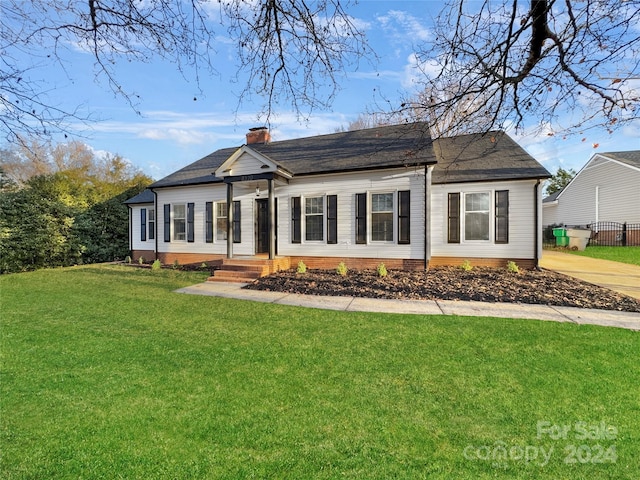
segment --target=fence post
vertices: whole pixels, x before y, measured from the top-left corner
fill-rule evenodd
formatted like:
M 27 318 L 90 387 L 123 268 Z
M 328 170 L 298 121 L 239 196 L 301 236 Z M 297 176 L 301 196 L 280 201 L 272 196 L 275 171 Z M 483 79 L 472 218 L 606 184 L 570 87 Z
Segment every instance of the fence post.
M 627 223 L 625 222 L 623 223 L 622 234 L 622 246 L 627 246 Z

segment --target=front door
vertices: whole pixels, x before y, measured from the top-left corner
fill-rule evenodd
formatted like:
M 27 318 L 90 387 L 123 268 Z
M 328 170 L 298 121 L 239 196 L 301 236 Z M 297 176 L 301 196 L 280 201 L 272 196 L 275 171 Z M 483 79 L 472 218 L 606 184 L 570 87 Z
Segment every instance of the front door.
M 269 222 L 268 199 L 256 199 L 256 254 L 265 253 L 269 253 Z

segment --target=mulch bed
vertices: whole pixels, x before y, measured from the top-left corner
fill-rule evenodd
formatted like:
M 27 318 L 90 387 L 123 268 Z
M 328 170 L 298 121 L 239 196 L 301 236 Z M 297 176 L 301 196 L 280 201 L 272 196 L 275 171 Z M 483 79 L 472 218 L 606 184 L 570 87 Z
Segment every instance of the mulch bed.
M 522 270 L 516 274 L 503 269 L 476 267 L 469 271 L 465 271 L 458 267 L 435 267 L 426 272 L 389 271 L 387 276 L 381 279 L 374 270 L 355 271 L 350 269 L 346 276 L 340 276 L 335 271 L 309 270 L 302 275 L 293 270 L 284 271 L 259 279 L 245 288 L 250 289 L 316 295 L 329 295 L 395 299 L 450 300 L 468 300 L 488 302 L 501 302 L 550 305 L 635 312 L 640 312 L 640 301 L 622 294 L 551 271 Z

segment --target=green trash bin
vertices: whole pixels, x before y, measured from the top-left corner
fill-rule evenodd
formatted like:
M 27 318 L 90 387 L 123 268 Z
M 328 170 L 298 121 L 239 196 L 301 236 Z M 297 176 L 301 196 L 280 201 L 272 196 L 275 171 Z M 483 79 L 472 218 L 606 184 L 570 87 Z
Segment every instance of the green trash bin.
M 569 244 L 569 237 L 567 236 L 567 232 L 565 228 L 554 228 L 553 230 L 553 234 L 556 239 L 556 246 L 568 246 Z

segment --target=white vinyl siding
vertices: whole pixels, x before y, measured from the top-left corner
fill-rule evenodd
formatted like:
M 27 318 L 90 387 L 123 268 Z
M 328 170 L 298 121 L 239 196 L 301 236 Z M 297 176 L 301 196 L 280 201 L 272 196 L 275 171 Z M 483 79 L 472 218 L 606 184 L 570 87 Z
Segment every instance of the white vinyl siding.
M 278 254 L 296 256 L 332 256 L 339 257 L 424 259 L 424 234 L 425 230 L 424 217 L 424 170 L 391 169 L 383 171 L 326 175 L 291 179 L 289 185 L 276 187 L 276 195 L 280 200 L 278 204 Z M 302 197 L 302 213 L 304 218 L 304 198 L 337 195 L 337 238 L 335 244 L 316 242 L 305 243 L 303 231 L 302 243 L 291 243 L 291 197 Z M 397 191 L 411 190 L 410 227 L 409 244 L 398 244 L 395 229 L 397 221 L 397 212 L 393 213 L 394 242 L 371 241 L 371 193 L 391 193 L 397 203 Z M 355 233 L 355 220 L 356 194 L 367 192 L 368 197 L 367 244 L 356 244 Z M 325 219 L 325 239 L 326 237 L 326 217 Z
M 640 223 L 640 170 L 596 155 L 585 166 L 559 196 L 556 205 L 545 206 L 543 210 L 543 223 L 547 225 L 551 224 L 586 225 L 596 221 Z
M 157 194 L 158 205 L 178 203 L 194 203 L 194 243 L 159 241 L 158 246 L 159 252 L 176 253 L 191 253 L 224 255 L 226 251 L 226 241 L 206 242 L 206 202 L 213 202 L 215 215 L 215 203 L 226 202 L 226 185 L 221 183 L 207 185 L 158 189 Z M 242 243 L 234 243 L 234 255 L 253 255 L 255 251 L 254 247 L 253 224 L 254 215 L 255 185 L 242 187 L 238 183 L 234 187 L 234 200 L 241 200 L 242 213 L 241 218 Z M 163 208 L 159 208 L 156 213 L 156 221 L 160 228 L 160 240 L 162 240 L 162 227 L 164 220 Z M 214 237 L 215 235 L 215 222 L 214 224 Z
M 432 257 L 485 258 L 534 258 L 535 238 L 540 236 L 536 229 L 534 215 L 534 192 L 535 180 L 522 180 L 518 181 L 492 182 L 453 184 L 440 184 L 432 186 L 432 209 L 431 236 L 432 240 L 431 253 Z M 465 240 L 464 235 L 465 225 L 461 225 L 461 243 L 448 243 L 447 231 L 448 215 L 448 193 L 461 192 L 461 210 L 465 202 L 464 193 L 471 193 L 489 192 L 489 241 Z M 508 190 L 509 194 L 508 219 L 509 223 L 509 234 L 508 243 L 495 243 L 495 231 L 494 227 L 495 207 L 494 203 L 495 191 Z M 461 211 L 461 223 L 464 223 L 464 211 Z
M 130 216 L 131 214 L 131 227 L 130 238 L 132 250 L 153 250 L 155 246 L 155 239 L 151 238 L 147 233 L 146 242 L 141 240 L 141 209 L 147 209 L 147 232 L 149 228 L 149 211 L 153 211 L 153 204 L 141 204 L 131 206 Z

